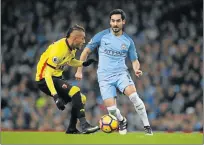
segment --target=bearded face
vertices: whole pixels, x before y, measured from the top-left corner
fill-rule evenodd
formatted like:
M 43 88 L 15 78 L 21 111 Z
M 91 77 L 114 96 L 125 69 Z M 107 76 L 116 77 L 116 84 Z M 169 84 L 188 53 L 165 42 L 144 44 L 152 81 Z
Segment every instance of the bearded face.
M 118 33 L 118 32 L 122 31 L 123 27 L 124 23 L 125 25 L 125 20 L 122 20 L 121 15 L 122 14 L 114 14 L 113 16 L 112 14 L 110 21 L 110 25 L 112 29 L 112 30 L 114 33 Z

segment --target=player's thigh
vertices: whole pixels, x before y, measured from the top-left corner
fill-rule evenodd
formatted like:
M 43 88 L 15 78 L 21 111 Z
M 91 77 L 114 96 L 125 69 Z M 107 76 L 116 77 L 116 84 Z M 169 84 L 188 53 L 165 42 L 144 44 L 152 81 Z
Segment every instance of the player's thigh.
M 128 96 L 133 93 L 136 92 L 136 89 L 133 81 L 129 73 L 124 73 L 120 75 L 118 80 L 117 82 L 117 86 L 120 91 L 124 94 Z
M 110 83 L 107 81 L 100 81 L 99 84 L 101 95 L 103 100 L 110 99 L 108 98 L 113 98 L 114 101 L 114 97 L 115 98 L 117 94 L 116 95 L 116 90 L 115 86 Z
M 69 84 L 69 83 L 62 79 L 57 78 L 53 78 L 53 82 L 55 87 L 58 94 L 65 102 L 66 103 L 71 102 L 71 97 L 68 95 L 70 90 L 71 90 L 72 86 L 72 85 Z

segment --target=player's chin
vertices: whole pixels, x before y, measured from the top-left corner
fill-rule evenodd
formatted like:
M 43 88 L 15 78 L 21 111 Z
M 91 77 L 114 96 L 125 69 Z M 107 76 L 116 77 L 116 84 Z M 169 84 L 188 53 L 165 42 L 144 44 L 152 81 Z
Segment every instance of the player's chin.
M 119 28 L 113 28 L 113 32 L 117 33 L 121 30 Z
M 80 44 L 78 48 L 81 49 L 83 49 L 81 48 L 85 45 L 83 43 L 81 46 Z

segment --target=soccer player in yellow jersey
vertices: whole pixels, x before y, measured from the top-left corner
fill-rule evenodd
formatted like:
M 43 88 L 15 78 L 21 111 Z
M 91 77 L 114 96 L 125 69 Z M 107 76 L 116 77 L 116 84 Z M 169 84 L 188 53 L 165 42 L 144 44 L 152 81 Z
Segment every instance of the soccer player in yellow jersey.
M 62 74 L 66 65 L 76 67 L 84 66 L 88 66 L 96 60 L 90 59 L 84 62 L 79 60 L 75 59 L 75 55 L 76 51 L 82 47 L 85 42 L 85 32 L 84 28 L 78 25 L 74 25 L 76 26 L 71 27 L 68 32 L 65 39 L 63 38 L 51 44 L 47 49 L 41 56 L 37 66 L 36 81 L 38 86 L 40 90 L 47 94 L 47 95 L 52 96 L 59 110 L 64 110 L 65 106 L 68 102 L 72 102 L 72 106 L 70 123 L 66 131 L 67 134 L 74 134 L 81 133 L 76 128 L 77 118 L 79 119 L 82 132 L 87 134 L 95 132 L 100 128 L 97 126 L 93 126 L 86 122 L 85 114 L 84 105 L 86 101 L 86 96 L 81 93 L 79 87 L 70 85 L 66 81 L 62 79 Z

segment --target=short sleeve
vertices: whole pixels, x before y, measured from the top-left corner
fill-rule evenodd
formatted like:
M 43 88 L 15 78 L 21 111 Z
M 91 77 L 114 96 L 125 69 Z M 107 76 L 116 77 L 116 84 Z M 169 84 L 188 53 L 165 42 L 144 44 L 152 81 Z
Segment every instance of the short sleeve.
M 90 40 L 86 46 L 86 48 L 88 48 L 92 51 L 100 46 L 100 43 L 102 38 L 105 34 L 109 33 L 109 30 L 107 29 L 98 33 Z
M 132 61 L 139 59 L 138 58 L 135 45 L 132 39 L 130 39 L 130 43 L 128 55 L 129 55 L 129 59 Z

